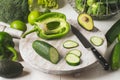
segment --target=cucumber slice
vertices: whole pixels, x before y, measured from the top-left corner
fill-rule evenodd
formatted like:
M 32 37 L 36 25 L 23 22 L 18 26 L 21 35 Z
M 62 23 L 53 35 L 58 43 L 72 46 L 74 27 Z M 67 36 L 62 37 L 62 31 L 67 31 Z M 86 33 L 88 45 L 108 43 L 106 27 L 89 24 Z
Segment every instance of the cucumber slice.
M 72 66 L 76 66 L 80 64 L 80 58 L 77 56 L 73 54 L 68 53 L 65 58 L 66 62 L 70 65 Z
M 96 46 L 101 46 L 103 44 L 104 40 L 100 37 L 96 36 L 92 36 L 90 39 L 91 43 Z
M 76 49 L 72 50 L 67 53 L 69 53 L 73 54 L 79 57 L 81 57 L 82 54 L 81 51 L 80 51 Z
M 78 46 L 80 45 L 76 42 L 71 40 L 68 40 L 63 43 L 63 47 L 68 49 L 77 47 Z

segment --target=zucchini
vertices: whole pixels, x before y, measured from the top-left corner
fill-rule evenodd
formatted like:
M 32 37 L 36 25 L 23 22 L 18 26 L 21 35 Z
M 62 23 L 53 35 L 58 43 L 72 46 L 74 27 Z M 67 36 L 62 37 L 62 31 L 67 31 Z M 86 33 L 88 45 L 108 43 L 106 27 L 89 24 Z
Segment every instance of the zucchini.
M 120 35 L 120 18 L 108 31 L 105 36 L 106 36 L 107 41 L 111 44 L 117 37 L 119 33 Z
M 90 41 L 93 45 L 97 46 L 101 46 L 103 44 L 104 40 L 100 37 L 96 36 L 92 36 L 90 39 Z
M 114 47 L 113 51 L 111 55 L 111 63 L 110 61 L 111 65 L 111 69 L 113 70 L 116 70 L 120 68 L 120 42 L 118 42 Z
M 68 49 L 77 47 L 78 46 L 80 45 L 76 42 L 72 40 L 68 40 L 63 43 L 63 47 Z
M 68 53 L 65 58 L 66 62 L 70 65 L 72 66 L 76 66 L 80 64 L 80 58 L 74 54 Z
M 33 49 L 35 50 L 37 54 L 49 61 L 55 64 L 58 63 L 60 57 L 58 52 L 56 48 L 55 48 L 51 45 L 43 41 L 37 40 L 35 40 L 32 44 Z
M 69 53 L 73 54 L 79 57 L 81 57 L 82 54 L 81 51 L 77 50 L 78 49 L 74 49 L 68 52 Z

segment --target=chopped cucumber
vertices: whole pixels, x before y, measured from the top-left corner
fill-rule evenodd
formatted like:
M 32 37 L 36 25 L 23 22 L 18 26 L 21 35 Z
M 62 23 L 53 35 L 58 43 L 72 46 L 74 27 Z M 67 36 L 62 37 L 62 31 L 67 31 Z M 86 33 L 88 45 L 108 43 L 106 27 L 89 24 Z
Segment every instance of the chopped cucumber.
M 103 44 L 104 40 L 100 37 L 96 36 L 92 36 L 90 39 L 91 43 L 96 46 L 101 46 Z
M 63 47 L 68 49 L 77 47 L 78 46 L 80 45 L 76 42 L 71 40 L 68 40 L 63 43 Z
M 80 64 L 80 58 L 77 56 L 73 54 L 69 53 L 68 53 L 65 58 L 66 62 L 70 65 L 72 66 L 76 66 Z
M 68 53 L 74 54 L 79 57 L 81 57 L 82 54 L 81 51 L 80 51 L 76 49 L 69 51 Z

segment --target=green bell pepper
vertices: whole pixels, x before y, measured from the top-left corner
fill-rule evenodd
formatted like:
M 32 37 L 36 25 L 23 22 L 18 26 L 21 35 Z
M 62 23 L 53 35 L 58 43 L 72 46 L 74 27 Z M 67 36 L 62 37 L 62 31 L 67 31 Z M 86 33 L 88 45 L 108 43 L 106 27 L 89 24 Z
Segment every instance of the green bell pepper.
M 18 59 L 17 51 L 14 49 L 14 43 L 12 37 L 12 36 L 5 32 L 0 32 L 0 60 L 6 59 L 10 59 L 14 61 L 17 61 Z
M 25 36 L 33 32 L 37 32 L 37 35 L 42 38 L 45 39 L 53 39 L 60 38 L 66 35 L 70 30 L 70 26 L 68 22 L 66 20 L 66 16 L 64 14 L 56 12 L 49 12 L 51 13 L 47 13 L 42 15 L 38 18 L 36 20 L 34 24 L 34 29 L 33 29 L 29 31 L 22 35 L 24 36 L 21 37 L 25 38 Z

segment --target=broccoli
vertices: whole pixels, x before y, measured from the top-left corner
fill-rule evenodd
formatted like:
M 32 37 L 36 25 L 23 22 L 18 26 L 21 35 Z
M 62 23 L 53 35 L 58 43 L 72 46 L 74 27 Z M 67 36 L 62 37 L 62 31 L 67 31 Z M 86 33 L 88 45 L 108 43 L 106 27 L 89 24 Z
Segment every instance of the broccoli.
M 0 21 L 7 23 L 10 23 L 15 20 L 20 20 L 24 22 L 27 22 L 27 19 L 29 12 L 28 0 L 0 0 Z
M 106 9 L 105 5 L 101 2 L 97 2 L 95 3 L 91 6 L 89 7 L 87 13 L 91 15 L 97 16 L 98 15 L 104 15 L 106 11 Z
M 76 8 L 80 11 L 78 12 L 82 12 L 86 11 L 87 7 L 87 4 L 85 0 L 75 0 L 75 2 Z
M 87 5 L 90 6 L 97 1 L 95 0 L 87 0 Z

